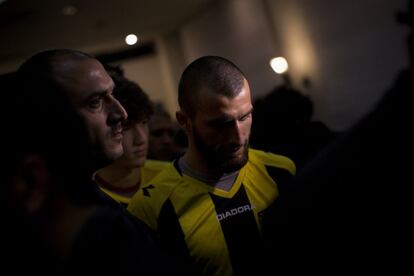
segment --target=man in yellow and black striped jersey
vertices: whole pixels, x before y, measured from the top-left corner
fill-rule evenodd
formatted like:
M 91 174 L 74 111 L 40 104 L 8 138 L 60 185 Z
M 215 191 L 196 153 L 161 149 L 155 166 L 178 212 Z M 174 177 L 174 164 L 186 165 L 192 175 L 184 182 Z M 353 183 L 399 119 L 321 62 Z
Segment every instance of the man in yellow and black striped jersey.
M 252 275 L 260 269 L 261 239 L 260 216 L 283 192 L 285 186 L 295 172 L 295 166 L 292 161 L 285 157 L 248 148 L 253 110 L 249 85 L 244 75 L 238 67 L 225 58 L 214 56 L 205 56 L 194 61 L 186 68 L 181 77 L 178 94 L 180 109 L 176 114 L 178 121 L 187 133 L 189 143 L 187 152 L 136 193 L 127 209 L 158 232 L 163 247 L 174 255 L 188 270 L 191 275 Z

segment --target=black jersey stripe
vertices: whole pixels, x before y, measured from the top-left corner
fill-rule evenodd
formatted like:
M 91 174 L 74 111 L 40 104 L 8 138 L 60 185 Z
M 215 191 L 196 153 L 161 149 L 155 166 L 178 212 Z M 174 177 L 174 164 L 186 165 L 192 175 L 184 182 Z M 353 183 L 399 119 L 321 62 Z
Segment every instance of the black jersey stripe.
M 257 271 L 257 263 L 255 260 L 258 256 L 260 252 L 260 245 L 261 241 L 260 232 L 257 225 L 253 211 L 254 206 L 251 205 L 243 185 L 242 184 L 239 190 L 231 199 L 221 197 L 211 194 L 210 195 L 215 207 L 217 214 L 217 218 L 220 222 L 223 234 L 224 235 L 233 269 L 234 275 L 254 275 L 254 272 Z
M 282 195 L 287 191 L 289 183 L 292 181 L 293 176 L 288 170 L 271 166 L 265 166 L 267 172 L 272 179 L 276 182 L 279 192 L 280 195 Z
M 182 176 L 183 176 L 181 169 L 179 165 L 179 158 L 178 158 L 174 160 L 173 163 L 174 166 L 178 173 Z
M 266 170 L 269 175 L 276 183 L 279 194 L 277 198 L 273 204 L 273 209 L 276 210 L 280 208 L 279 206 L 285 205 L 288 199 L 289 195 L 288 196 L 291 183 L 293 176 L 288 170 L 280 168 L 269 166 L 265 166 Z M 281 222 L 287 218 L 281 214 L 280 214 L 276 216 Z M 264 213 L 267 212 L 267 209 L 262 211 L 259 215 L 260 219 L 263 219 Z
M 190 257 L 190 253 L 186 244 L 185 240 L 185 236 L 180 224 L 174 208 L 172 202 L 168 199 L 163 205 L 158 218 L 158 226 L 157 230 L 160 238 L 160 242 L 162 250 L 166 253 L 167 256 L 173 259 L 172 263 L 175 263 L 182 275 L 201 275 L 196 270 L 194 265 Z
M 128 207 L 128 203 L 122 202 L 120 202 L 120 205 L 126 209 Z

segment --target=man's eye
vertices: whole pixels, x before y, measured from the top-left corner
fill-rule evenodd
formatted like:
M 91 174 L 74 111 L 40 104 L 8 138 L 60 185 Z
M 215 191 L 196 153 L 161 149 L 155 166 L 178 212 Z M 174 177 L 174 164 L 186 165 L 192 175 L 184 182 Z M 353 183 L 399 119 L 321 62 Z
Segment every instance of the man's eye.
M 101 105 L 102 100 L 100 99 L 94 99 L 88 102 L 88 106 L 91 108 L 99 108 Z
M 240 118 L 240 121 L 244 121 L 248 119 L 249 117 L 250 119 L 251 114 L 252 113 L 248 114 Z
M 216 122 L 212 122 L 211 125 L 214 128 L 219 129 L 223 129 L 228 127 L 232 125 L 233 123 L 233 121 L 214 121 Z

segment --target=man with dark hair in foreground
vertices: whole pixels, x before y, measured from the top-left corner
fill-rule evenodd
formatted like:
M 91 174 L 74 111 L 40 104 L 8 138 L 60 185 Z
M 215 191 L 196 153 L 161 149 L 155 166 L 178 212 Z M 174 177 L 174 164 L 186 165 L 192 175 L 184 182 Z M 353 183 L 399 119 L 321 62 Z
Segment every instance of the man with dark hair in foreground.
M 2 135 L 3 155 L 8 162 L 1 170 L 6 180 L 2 187 L 1 210 L 8 223 L 2 229 L 7 259 L 6 263 L 12 266 L 10 271 L 46 275 L 76 274 L 109 275 L 161 275 L 164 263 L 151 230 L 98 190 L 91 177 L 93 172 L 102 161 L 119 157 L 122 153 L 122 136 L 121 121 L 127 117 L 124 109 L 112 96 L 112 81 L 98 61 L 82 53 L 71 50 L 54 50 L 40 53 L 32 57 L 20 67 L 15 78 L 6 85 L 7 103 L 1 110 L 3 118 L 8 118 L 4 125 L 8 135 Z

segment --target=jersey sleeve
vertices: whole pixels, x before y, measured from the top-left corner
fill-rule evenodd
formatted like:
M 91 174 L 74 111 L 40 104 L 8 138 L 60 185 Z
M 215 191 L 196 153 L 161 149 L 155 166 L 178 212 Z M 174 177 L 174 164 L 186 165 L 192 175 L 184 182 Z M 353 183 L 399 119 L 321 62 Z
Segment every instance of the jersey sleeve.
M 276 154 L 269 152 L 259 151 L 261 150 L 250 149 L 251 155 L 249 155 L 249 158 L 251 158 L 257 162 L 257 161 L 275 167 L 286 170 L 293 176 L 296 174 L 296 166 L 294 162 L 290 159 L 288 157 Z
M 135 194 L 131 200 L 127 208 L 129 212 L 147 224 L 151 229 L 157 230 L 158 226 L 158 221 L 159 215 L 164 204 L 168 199 L 173 190 L 174 184 L 172 180 L 173 169 L 172 165 L 171 165 L 149 182 L 141 187 Z

